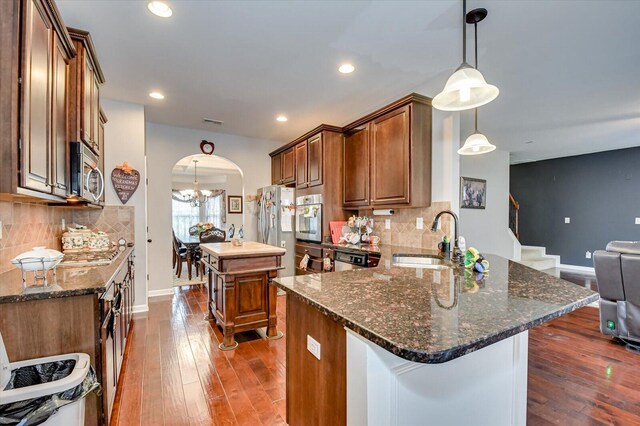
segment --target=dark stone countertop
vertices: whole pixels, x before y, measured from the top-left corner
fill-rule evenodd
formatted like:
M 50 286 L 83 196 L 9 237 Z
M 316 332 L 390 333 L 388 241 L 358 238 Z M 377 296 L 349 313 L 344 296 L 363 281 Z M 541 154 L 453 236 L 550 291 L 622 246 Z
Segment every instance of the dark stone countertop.
M 392 267 L 391 260 L 392 253 L 419 254 L 437 254 L 437 251 L 395 246 L 380 246 L 375 250 L 383 255 L 378 267 L 329 273 L 278 278 L 274 280 L 277 286 L 297 297 L 350 329 L 398 356 L 414 362 L 431 363 L 446 362 L 497 342 L 598 300 L 598 293 L 498 256 L 487 255 L 490 265 L 489 274 L 478 280 L 461 266 L 456 265 L 453 269 L 439 270 Z
M 17 269 L 0 274 L 0 303 L 5 303 L 83 295 L 104 292 L 107 284 L 111 281 L 134 249 L 133 247 L 128 247 L 115 258 L 109 265 L 78 267 L 58 267 L 56 283 L 49 282 L 48 287 L 27 287 L 26 292 L 23 288 L 21 271 Z M 29 272 L 27 284 L 31 285 L 32 274 Z M 51 278 L 51 271 L 49 271 L 49 281 Z

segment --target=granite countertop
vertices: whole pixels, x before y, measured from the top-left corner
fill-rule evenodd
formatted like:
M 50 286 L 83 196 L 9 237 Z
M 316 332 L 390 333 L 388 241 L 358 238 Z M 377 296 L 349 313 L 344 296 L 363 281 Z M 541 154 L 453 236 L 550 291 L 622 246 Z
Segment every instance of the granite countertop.
M 279 278 L 274 280 L 277 286 L 299 298 L 350 329 L 398 356 L 411 361 L 426 363 L 442 363 L 464 355 L 548 321 L 598 300 L 598 293 L 498 256 L 487 255 L 490 265 L 489 274 L 483 277 L 468 273 L 462 266 L 441 270 L 392 267 L 391 260 L 392 253 L 419 254 L 439 254 L 435 251 L 405 247 L 381 246 L 376 251 L 383 256 L 378 267 L 329 273 Z
M 68 267 L 58 266 L 56 283 L 51 282 L 52 272 L 48 272 L 49 283 L 47 287 L 27 287 L 26 292 L 23 288 L 21 271 L 17 269 L 0 274 L 0 303 L 5 303 L 83 295 L 104 292 L 107 285 L 113 278 L 135 248 L 129 247 L 122 251 L 109 265 L 76 267 Z M 33 278 L 29 272 L 27 284 Z
M 285 249 L 269 245 L 251 241 L 246 241 L 240 246 L 234 246 L 231 242 L 215 243 L 209 243 L 201 244 L 200 247 L 206 252 L 216 257 L 224 258 L 227 257 L 247 257 L 261 255 L 283 255 L 286 251 Z

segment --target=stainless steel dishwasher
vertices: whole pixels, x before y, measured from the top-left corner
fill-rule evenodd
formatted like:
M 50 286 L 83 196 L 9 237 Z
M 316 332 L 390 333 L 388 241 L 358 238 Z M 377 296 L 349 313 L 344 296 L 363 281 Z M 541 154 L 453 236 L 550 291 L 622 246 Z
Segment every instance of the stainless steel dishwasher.
M 376 253 L 371 253 L 347 251 L 343 251 L 338 248 L 334 248 L 334 271 L 338 272 L 348 270 L 363 268 L 374 267 L 378 265 L 380 259 L 380 255 Z

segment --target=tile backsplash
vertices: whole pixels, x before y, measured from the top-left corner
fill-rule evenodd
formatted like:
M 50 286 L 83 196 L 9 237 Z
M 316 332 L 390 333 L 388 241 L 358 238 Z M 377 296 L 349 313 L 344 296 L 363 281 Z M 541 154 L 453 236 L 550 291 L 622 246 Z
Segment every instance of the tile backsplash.
M 434 202 L 430 207 L 424 208 L 418 208 L 396 209 L 394 215 L 390 216 L 373 216 L 374 220 L 374 228 L 373 235 L 380 236 L 382 245 L 394 245 L 432 249 L 437 249 L 437 245 L 445 234 L 450 235 L 452 218 L 449 215 L 441 216 L 441 229 L 431 233 L 431 224 L 433 219 L 438 212 L 452 208 L 450 202 Z M 416 229 L 416 219 L 420 217 L 423 218 L 423 229 Z M 359 211 L 359 215 L 367 215 L 371 217 L 372 210 Z M 391 223 L 391 229 L 385 229 L 385 219 L 389 219 Z
M 36 246 L 41 246 L 61 250 L 62 222 L 63 218 L 67 226 L 77 223 L 87 226 L 91 229 L 105 231 L 113 242 L 122 236 L 129 242 L 134 241 L 134 207 L 118 206 L 107 206 L 103 209 L 74 209 L 66 207 L 55 207 L 44 204 L 15 201 L 0 200 L 0 220 L 2 228 L 2 238 L 0 238 L 0 273 L 9 271 L 14 268 L 10 261 L 19 254 L 30 250 Z

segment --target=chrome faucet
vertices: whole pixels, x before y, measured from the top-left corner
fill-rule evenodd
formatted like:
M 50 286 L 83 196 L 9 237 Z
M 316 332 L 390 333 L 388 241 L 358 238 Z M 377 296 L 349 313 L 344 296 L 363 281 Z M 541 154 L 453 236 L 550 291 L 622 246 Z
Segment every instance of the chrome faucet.
M 454 220 L 454 246 L 452 256 L 453 260 L 458 262 L 462 262 L 464 258 L 459 247 L 459 221 L 458 217 L 455 212 L 449 210 L 445 210 L 438 213 L 435 217 L 432 223 L 431 231 L 436 232 L 440 218 L 443 214 L 448 214 L 452 216 Z

